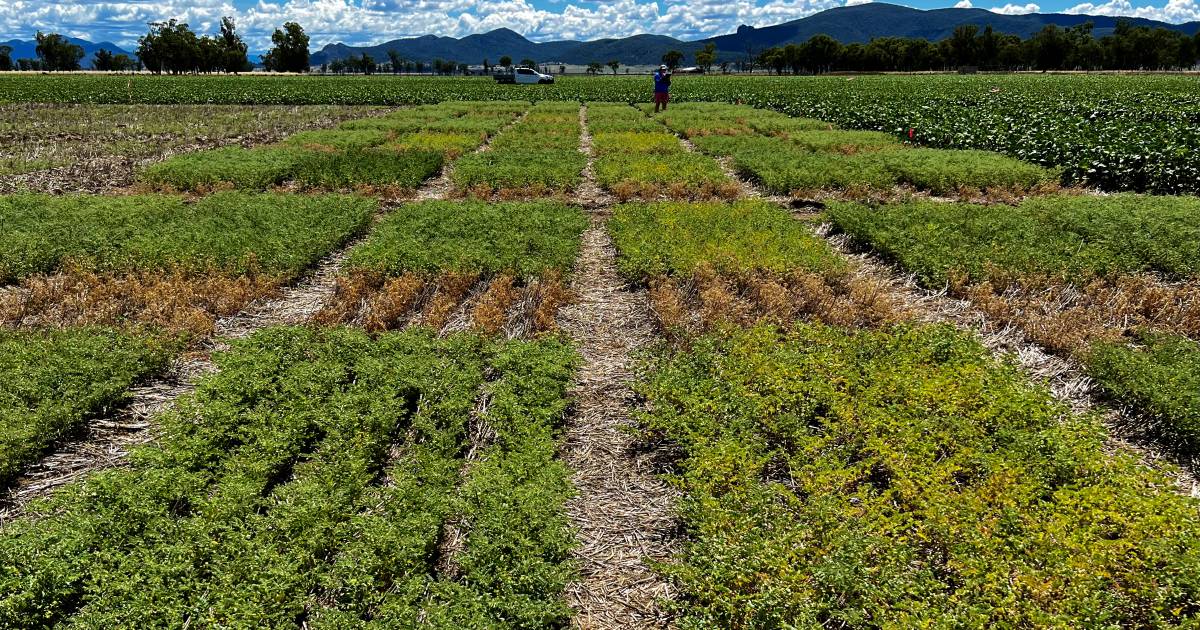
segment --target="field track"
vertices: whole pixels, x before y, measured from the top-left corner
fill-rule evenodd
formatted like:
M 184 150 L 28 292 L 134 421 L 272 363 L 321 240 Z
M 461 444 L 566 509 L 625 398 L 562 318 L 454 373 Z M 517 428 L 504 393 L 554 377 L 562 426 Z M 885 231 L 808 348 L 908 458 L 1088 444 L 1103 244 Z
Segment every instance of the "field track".
M 630 412 L 636 404 L 632 390 L 634 353 L 644 349 L 655 337 L 645 291 L 627 285 L 616 271 L 614 248 L 605 228 L 613 200 L 596 186 L 591 158 L 578 194 L 580 203 L 591 210 L 591 225 L 585 234 L 572 288 L 578 300 L 560 311 L 559 322 L 585 359 L 575 383 L 576 408 L 567 425 L 563 448 L 564 461 L 574 470 L 573 481 L 580 495 L 566 507 L 579 532 L 580 546 L 576 553 L 580 561 L 582 579 L 567 590 L 580 628 L 656 627 L 670 619 L 660 608 L 658 600 L 671 597 L 670 586 L 650 568 L 646 561 L 668 561 L 673 552 L 672 490 L 656 477 L 653 450 L 639 452 L 630 433 Z M 581 111 L 583 137 L 580 150 L 591 152 L 585 106 Z

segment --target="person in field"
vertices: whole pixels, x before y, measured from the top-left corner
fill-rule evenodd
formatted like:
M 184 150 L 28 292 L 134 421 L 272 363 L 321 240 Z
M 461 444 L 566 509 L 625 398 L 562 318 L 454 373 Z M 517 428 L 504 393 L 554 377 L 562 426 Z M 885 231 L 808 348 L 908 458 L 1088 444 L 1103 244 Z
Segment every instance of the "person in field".
M 655 113 L 666 110 L 669 99 L 669 92 L 671 81 L 671 74 L 666 65 L 661 65 L 658 70 L 653 76 L 654 82 L 654 95 Z

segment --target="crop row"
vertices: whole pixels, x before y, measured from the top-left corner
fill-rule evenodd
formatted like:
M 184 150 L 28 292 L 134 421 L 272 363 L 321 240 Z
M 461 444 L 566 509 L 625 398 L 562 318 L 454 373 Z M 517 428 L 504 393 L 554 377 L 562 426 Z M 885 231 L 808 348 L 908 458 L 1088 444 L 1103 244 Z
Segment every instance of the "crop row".
M 425 620 L 449 627 L 560 625 L 566 617 L 560 594 L 572 571 L 567 558 L 572 541 L 562 517 L 562 504 L 570 492 L 565 471 L 554 461 L 553 432 L 566 407 L 566 391 L 576 360 L 572 350 L 555 341 L 490 344 L 470 335 L 439 339 L 424 330 L 387 334 L 374 339 L 347 329 L 276 328 L 263 331 L 215 358 L 220 370 L 163 417 L 161 439 L 131 455 L 131 468 L 99 473 L 31 506 L 26 516 L 5 524 L 0 541 L 0 625 L 15 627 L 150 625 L 345 627 L 369 622 L 393 628 Z M 448 558 L 439 542 L 446 522 L 466 523 L 466 542 Z M 496 436 L 459 478 L 472 434 L 489 435 L 477 422 L 490 427 Z M 480 391 L 488 392 L 489 404 L 479 405 Z
M 673 100 L 744 103 L 793 115 L 821 119 L 848 128 L 876 130 L 911 139 L 929 146 L 997 151 L 1035 164 L 1063 168 L 1065 182 L 1114 190 L 1142 190 L 1167 193 L 1200 192 L 1200 167 L 1193 158 L 1200 146 L 1200 104 L 1189 76 L 1040 75 L 926 76 L 805 77 L 680 77 L 672 88 Z M 648 77 L 559 78 L 553 86 L 501 86 L 484 79 L 352 77 L 136 77 L 70 76 L 14 76 L 0 77 L 0 98 L 11 102 L 313 104 L 391 104 L 508 99 L 645 102 L 650 90 Z
M 886 205 L 832 204 L 827 212 L 830 221 L 857 241 L 900 263 L 928 288 L 949 287 L 996 318 L 1022 328 L 1032 338 L 1050 348 L 1077 356 L 1108 394 L 1146 417 L 1149 433 L 1190 456 L 1200 450 L 1200 424 L 1197 420 L 1195 384 L 1200 378 L 1200 346 L 1194 341 L 1200 334 L 1200 202 L 1191 197 L 1153 197 L 1127 194 L 1101 197 L 1086 196 L 1031 198 L 1016 207 L 918 202 Z
M 358 323 L 370 330 L 385 330 L 419 322 L 439 330 L 461 311 L 475 329 L 490 333 L 530 326 L 535 332 L 553 328 L 556 308 L 567 298 L 564 279 L 573 269 L 587 219 L 578 208 L 551 201 L 489 203 L 479 200 L 447 202 L 433 201 L 406 204 L 384 219 L 365 242 L 353 249 L 338 281 L 336 294 L 317 318 L 324 322 Z
M 870 279 L 859 275 L 825 241 L 812 234 L 812 225 L 792 217 L 786 210 L 766 201 L 746 200 L 734 203 L 683 203 L 627 204 L 616 207 L 609 225 L 618 253 L 618 268 L 628 280 L 648 288 L 653 313 L 666 333 L 686 335 L 731 324 L 750 324 L 761 320 L 787 325 L 799 318 L 809 317 L 832 324 L 851 326 L 875 325 L 904 319 L 906 310 Z
M 339 120 L 371 113 L 376 108 L 332 106 L 274 106 L 180 105 L 166 107 L 149 105 L 62 105 L 37 103 L 0 106 L 0 136 L 4 136 L 4 153 L 0 158 L 0 175 L 13 175 L 86 163 L 90 168 L 81 169 L 67 185 L 122 185 L 124 176 L 122 161 L 140 160 L 184 149 L 190 146 L 250 139 L 258 140 L 278 137 L 301 128 L 331 124 Z M 36 178 L 12 178 L 32 183 L 36 183 Z M 4 187 L 3 192 L 14 192 L 12 188 Z
M 79 431 L 89 418 L 119 406 L 131 385 L 163 368 L 168 351 L 151 340 L 104 330 L 80 329 L 46 332 L 8 331 L 0 329 L 0 426 L 0 486 L 5 486 L 56 442 Z
M 77 195 L 62 196 L 28 195 L 0 197 L 0 221 L 8 227 L 0 237 L 0 284 L 16 283 L 0 294 L 0 324 L 28 327 L 57 327 L 79 325 L 148 325 L 191 336 L 209 334 L 216 317 L 231 315 L 256 298 L 266 297 L 368 226 L 379 202 L 356 196 L 332 195 L 312 196 L 223 192 L 193 201 L 166 195 L 107 196 Z
M 453 159 L 483 143 L 489 135 L 497 132 L 529 105 L 522 102 L 454 103 L 405 109 L 382 117 L 350 121 L 336 129 L 301 132 L 288 137 L 282 143 L 251 148 L 227 147 L 182 155 L 150 166 L 142 174 L 142 179 L 153 185 L 185 190 L 203 190 L 225 186 L 253 189 L 262 189 L 292 181 L 309 188 L 328 189 L 370 188 L 379 189 L 412 189 L 441 169 L 445 160 Z
M 737 170 L 775 193 L 807 196 L 830 189 L 858 194 L 890 191 L 899 185 L 940 195 L 990 193 L 1019 194 L 1054 183 L 1056 176 L 1043 168 L 985 151 L 956 151 L 907 147 L 884 133 L 834 130 L 830 124 L 804 119 L 792 119 L 773 111 L 715 103 L 682 103 L 659 116 L 668 127 L 692 139 L 701 150 L 714 155 L 729 157 Z
M 738 186 L 727 178 L 713 159 L 686 150 L 674 136 L 649 120 L 637 110 L 624 104 L 593 103 L 588 105 L 587 116 L 595 154 L 595 173 L 598 183 L 621 200 L 636 198 L 652 200 L 662 198 L 678 199 L 722 197 L 731 198 L 738 196 Z
M 587 159 L 580 151 L 579 103 L 544 101 L 532 107 L 522 119 L 495 138 L 488 150 L 465 157 L 457 162 L 450 176 L 459 191 L 478 197 L 533 198 L 570 191 L 578 185 Z
M 310 196 L 224 192 L 193 201 L 165 195 L 105 196 L 83 195 L 58 196 L 22 195 L 0 197 L 0 219 L 7 228 L 0 236 L 0 281 L 11 282 L 36 273 L 53 273 L 69 264 L 100 270 L 127 270 L 139 268 L 183 267 L 196 271 L 214 269 L 232 273 L 260 272 L 293 277 L 366 226 L 379 203 L 362 197 L 338 195 Z
M 1174 493 L 1171 482 L 1127 454 L 1110 453 L 1094 417 L 1074 415 L 1012 365 L 996 361 L 980 343 L 949 327 L 933 326 L 850 332 L 821 325 L 799 324 L 785 330 L 763 326 L 704 337 L 657 357 L 641 390 L 650 410 L 641 418 L 648 440 L 668 439 L 682 449 L 673 480 L 685 493 L 679 509 L 689 538 L 679 561 L 664 568 L 680 590 L 680 627 L 783 627 L 800 626 L 909 627 L 1172 627 L 1194 623 L 1200 591 L 1200 522 L 1194 501 Z
M 1172 482 L 1126 453 L 1112 453 L 1094 416 L 1075 415 L 1012 364 L 994 359 L 978 341 L 949 327 L 897 325 L 913 316 L 812 233 L 811 225 L 769 202 L 618 205 L 610 223 L 622 275 L 649 288 L 652 308 L 665 331 L 681 342 L 662 347 L 642 369 L 643 439 L 680 448 L 670 480 L 684 493 L 678 509 L 688 539 L 676 561 L 660 568 L 681 593 L 673 605 L 681 627 L 886 626 L 1169 627 L 1191 623 L 1200 589 L 1200 523 L 1194 501 L 1174 493 Z M 826 217 L 908 263 L 940 260 L 939 279 L 970 276 L 1014 284 L 1021 269 L 1067 278 L 1098 277 L 1122 269 L 1192 274 L 1194 199 L 1071 196 L 1029 199 L 1017 207 L 924 202 L 884 205 L 832 203 Z M 1123 342 L 1098 344 L 1085 355 L 1093 377 L 1166 428 L 1178 445 L 1198 425 L 1195 391 L 1200 346 L 1184 337 L 1144 332 L 1135 347 Z M 734 132 L 718 121 L 709 121 L 716 136 Z M 1182 302 L 1160 294 L 1164 307 Z

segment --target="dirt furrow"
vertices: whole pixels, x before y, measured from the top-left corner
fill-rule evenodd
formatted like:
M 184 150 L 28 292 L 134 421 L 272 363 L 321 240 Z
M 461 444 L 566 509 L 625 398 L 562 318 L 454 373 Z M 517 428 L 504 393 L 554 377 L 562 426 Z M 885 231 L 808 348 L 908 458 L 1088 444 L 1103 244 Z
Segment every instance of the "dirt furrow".
M 593 207 L 592 224 L 582 237 L 582 248 L 571 284 L 576 300 L 559 311 L 559 323 L 584 359 L 572 391 L 577 405 L 568 421 L 561 455 L 574 472 L 572 480 L 579 494 L 566 506 L 573 523 L 579 530 L 580 547 L 576 551 L 582 578 L 568 587 L 567 594 L 576 613 L 575 626 L 582 628 L 637 628 L 665 626 L 670 620 L 658 603 L 672 595 L 671 587 L 649 566 L 648 561 L 669 561 L 675 550 L 674 490 L 658 477 L 652 453 L 637 452 L 634 438 L 627 432 L 637 401 L 632 388 L 634 354 L 655 340 L 646 292 L 628 287 L 616 270 L 616 251 L 606 230 L 607 206 Z M 587 186 L 580 187 L 581 204 L 608 198 L 597 192 L 588 161 Z M 590 149 L 585 110 L 581 112 L 584 138 L 581 145 Z

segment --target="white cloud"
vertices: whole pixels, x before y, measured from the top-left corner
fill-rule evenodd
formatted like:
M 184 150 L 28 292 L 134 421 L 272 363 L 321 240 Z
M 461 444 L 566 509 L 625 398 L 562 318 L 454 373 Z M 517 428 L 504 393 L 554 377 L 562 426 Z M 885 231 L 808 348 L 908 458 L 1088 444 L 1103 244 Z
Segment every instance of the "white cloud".
M 766 26 L 802 17 L 830 8 L 860 4 L 870 0 L 559 0 L 546 9 L 532 5 L 533 0 L 261 0 L 246 9 L 236 9 L 230 0 L 0 0 L 0 39 L 30 39 L 37 30 L 60 32 L 97 41 L 108 40 L 130 49 L 136 46 L 136 39 L 146 31 L 146 22 L 177 18 L 201 33 L 216 33 L 221 16 L 234 16 L 252 50 L 269 48 L 269 34 L 285 21 L 298 21 L 310 35 L 313 51 L 329 43 L 370 44 L 397 38 L 433 34 L 459 37 L 506 26 L 536 41 L 627 36 L 647 32 L 692 39 L 733 32 L 739 25 Z M 1064 12 L 1145 17 L 1176 23 L 1200 19 L 1200 0 L 1166 0 L 1164 5 L 1135 6 L 1128 0 L 1108 0 L 1100 5 L 1085 1 Z M 1038 4 L 1007 4 L 990 10 L 1011 15 L 1040 11 Z M 957 0 L 957 8 L 973 8 L 972 0 Z
M 1024 5 L 1007 4 L 1001 7 L 992 7 L 989 10 L 995 13 L 1006 15 L 1019 15 L 1032 13 L 1036 13 L 1040 11 L 1040 6 L 1033 3 L 1029 3 Z
M 875 0 L 846 0 L 845 6 L 855 6 L 859 5 L 868 4 Z
M 972 4 L 971 0 L 959 0 L 954 6 L 954 8 L 973 8 L 973 4 Z
M 252 50 L 269 47 L 269 34 L 285 21 L 297 21 L 306 28 L 314 51 L 329 43 L 364 44 L 427 34 L 459 37 L 506 26 L 536 41 L 620 37 L 649 32 L 693 39 L 732 32 L 739 25 L 765 26 L 810 15 L 822 10 L 868 0 L 568 0 L 547 10 L 533 6 L 529 0 L 261 0 L 247 9 L 237 10 L 229 0 L 115 0 L 67 0 L 55 3 L 36 0 L 12 0 L 0 3 L 0 38 L 29 39 L 38 29 L 62 32 L 96 41 L 109 40 L 131 49 L 146 30 L 146 22 L 175 18 L 188 23 L 198 33 L 215 33 L 222 15 L 234 16 Z
M 1173 23 L 1179 23 L 1196 20 L 1200 20 L 1200 7 L 1195 0 L 1169 0 L 1164 6 L 1156 7 L 1151 5 L 1138 7 L 1134 7 L 1128 0 L 1111 0 L 1104 4 L 1083 3 L 1064 10 L 1063 13 L 1115 16 L 1124 16 L 1139 17 Z

